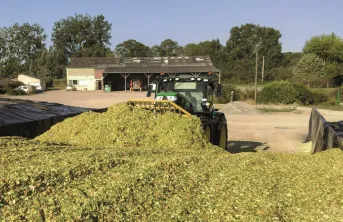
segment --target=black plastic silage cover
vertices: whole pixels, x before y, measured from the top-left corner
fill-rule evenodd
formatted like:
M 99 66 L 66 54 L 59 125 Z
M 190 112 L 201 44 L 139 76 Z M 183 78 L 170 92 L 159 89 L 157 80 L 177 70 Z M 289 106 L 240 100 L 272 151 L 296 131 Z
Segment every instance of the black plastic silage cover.
M 312 154 L 332 148 L 339 148 L 343 151 L 343 121 L 333 122 L 327 122 L 323 116 L 319 112 L 317 109 L 313 108 L 311 114 L 309 125 L 309 138 L 312 142 Z
M 68 106 L 55 103 L 35 102 L 33 103 L 3 104 L 0 107 L 0 136 L 19 136 L 29 138 L 33 138 L 38 136 L 49 130 L 55 124 L 62 121 L 67 118 L 75 116 L 88 111 L 102 112 L 107 110 L 105 109 L 94 109 Z

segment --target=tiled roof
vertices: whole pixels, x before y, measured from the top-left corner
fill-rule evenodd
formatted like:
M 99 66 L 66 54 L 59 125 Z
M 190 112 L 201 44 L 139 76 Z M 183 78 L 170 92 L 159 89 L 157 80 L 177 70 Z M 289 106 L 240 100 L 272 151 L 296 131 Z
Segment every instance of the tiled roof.
M 118 63 L 121 60 L 117 58 L 102 57 L 98 57 L 96 58 L 71 58 L 71 60 L 70 64 L 66 67 L 71 68 L 107 68 L 108 66 L 109 65 Z
M 209 56 L 177 56 L 173 57 L 144 57 L 116 58 L 73 58 L 70 65 L 67 67 L 72 68 L 106 68 L 105 73 L 159 73 L 163 72 L 167 73 L 196 72 L 220 72 L 220 70 L 213 66 L 213 64 Z

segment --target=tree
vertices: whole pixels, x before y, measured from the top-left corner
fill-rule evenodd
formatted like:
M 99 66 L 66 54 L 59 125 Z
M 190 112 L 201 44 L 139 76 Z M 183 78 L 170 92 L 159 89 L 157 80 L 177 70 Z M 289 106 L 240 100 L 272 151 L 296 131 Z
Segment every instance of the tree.
M 328 88 L 330 83 L 333 85 L 331 86 L 340 86 L 342 85 L 343 71 L 343 63 L 333 62 L 327 62 L 325 63 L 325 67 L 326 79 L 328 84 Z M 341 81 L 338 81 L 339 80 Z
M 82 49 L 81 49 L 73 54 L 72 57 L 113 57 L 113 53 L 109 47 L 103 47 L 100 43 L 99 45 L 98 43 Z
M 158 57 L 161 56 L 160 53 L 161 50 L 159 45 L 155 45 L 150 48 L 151 53 L 151 57 L 152 56 Z
M 343 61 L 343 40 L 339 37 L 333 33 L 332 34 L 326 35 L 325 34 L 318 36 L 313 37 L 305 43 L 303 50 L 304 53 L 313 53 L 315 54 L 324 60 L 324 62 L 335 62 L 342 63 Z
M 309 88 L 310 87 L 315 83 L 323 83 L 323 79 L 324 81 L 326 76 L 325 73 L 325 65 L 322 59 L 320 58 L 316 55 L 312 53 L 303 56 L 296 65 L 293 70 L 293 76 L 296 81 L 300 81 L 307 84 Z
M 232 76 L 229 74 L 228 59 L 228 55 L 226 47 L 223 47 L 220 42 L 219 39 L 215 39 L 215 40 L 199 42 L 198 44 L 194 43 L 190 43 L 185 46 L 183 50 L 184 55 L 189 56 L 210 56 L 212 61 L 214 65 L 215 66 L 221 70 L 222 72 L 221 76 L 223 80 L 230 78 Z
M 282 55 L 281 60 L 279 65 L 281 66 L 288 67 L 294 67 L 299 61 L 302 58 L 304 54 L 300 52 L 284 52 L 286 53 L 282 53 Z
M 282 55 L 281 51 L 282 47 L 280 41 L 281 35 L 280 31 L 273 28 L 265 27 L 253 24 L 246 24 L 239 27 L 233 27 L 230 31 L 230 37 L 227 42 L 227 46 L 228 54 L 231 66 L 230 68 L 233 73 L 239 78 L 241 77 L 252 82 L 255 74 L 254 70 L 255 62 L 255 50 L 258 50 L 259 60 L 259 66 L 258 70 L 261 70 L 262 60 L 262 56 L 266 57 L 265 58 L 265 74 L 266 80 L 271 80 L 271 70 L 279 65 Z M 245 67 L 237 67 L 237 62 L 243 65 Z M 237 61 L 239 61 L 246 61 L 243 63 Z
M 115 51 L 116 55 L 118 55 L 124 57 L 146 57 L 151 55 L 151 51 L 150 48 L 142 43 L 132 39 L 122 42 L 116 46 Z
M 8 29 L 4 27 L 5 28 L 1 28 L 0 26 L 0 61 L 4 58 L 5 58 L 6 53 L 7 49 L 6 41 L 8 34 Z
M 201 42 L 197 44 L 193 43 L 191 43 L 187 44 L 184 48 L 184 54 L 190 56 L 212 56 L 223 48 L 223 47 L 220 43 L 219 39 L 215 39 L 217 40 L 205 41 Z
M 178 46 L 175 51 L 175 56 L 184 56 L 184 47 L 182 46 Z
M 200 55 L 200 49 L 198 44 L 194 43 L 190 43 L 186 45 L 185 46 L 183 51 L 184 55 L 189 56 L 193 56 Z
M 184 54 L 184 47 L 178 45 L 178 42 L 170 39 L 166 39 L 158 45 L 155 45 L 150 48 L 150 55 L 153 56 L 161 57 L 170 56 L 180 56 Z
M 64 73 L 64 69 L 63 60 L 64 62 L 63 54 L 59 54 L 53 47 L 48 48 L 50 49 L 46 49 L 41 53 L 36 62 L 33 69 L 32 69 L 35 74 L 42 78 L 50 78 L 55 79 L 62 78 Z
M 281 61 L 280 62 L 278 67 L 275 67 L 270 70 L 270 77 L 271 79 L 279 81 L 280 80 L 291 80 L 293 77 L 293 73 L 292 73 L 295 66 L 299 61 L 303 55 L 303 53 L 285 52 L 287 53 L 282 53 Z
M 198 44 L 199 48 L 199 52 L 201 56 L 202 55 L 212 56 L 216 53 L 220 51 L 223 47 L 220 42 L 219 39 L 215 39 L 217 40 L 205 41 L 201 42 Z
M 69 58 L 74 55 L 78 57 L 99 56 L 106 56 L 109 50 L 111 35 L 110 31 L 111 31 L 112 24 L 107 21 L 103 15 L 98 15 L 92 18 L 89 14 L 83 15 L 79 14 L 75 14 L 74 18 L 70 16 L 65 19 L 62 19 L 54 23 L 52 34 L 52 39 L 54 47 L 57 51 L 63 51 L 65 56 L 65 62 Z
M 43 28 L 37 24 L 33 24 L 25 23 L 21 25 L 15 23 L 14 25 L 8 28 L 0 28 L 0 73 L 2 77 L 9 77 L 20 72 L 30 71 L 30 70 L 34 65 L 37 59 L 41 52 L 45 49 L 45 45 L 46 35 Z
M 40 25 L 36 24 L 31 25 L 27 23 L 20 25 L 17 23 L 9 28 L 8 37 L 8 41 L 9 45 L 8 47 L 9 55 L 16 57 L 21 64 L 25 64 L 27 66 L 37 58 L 37 56 L 45 47 L 46 34 L 44 34 L 44 29 Z
M 254 53 L 257 45 L 258 45 L 258 50 L 261 55 L 268 57 L 277 56 L 272 60 L 280 60 L 281 56 L 281 44 L 279 41 L 281 37 L 281 32 L 273 28 L 263 27 L 258 25 L 250 24 L 246 24 L 239 27 L 233 27 L 230 32 L 230 37 L 227 42 L 227 46 L 230 53 L 235 59 L 250 58 L 256 58 Z
M 0 67 L 0 78 L 7 78 L 14 77 L 14 75 L 19 73 L 22 72 L 21 64 L 20 64 L 18 59 L 14 57 L 6 57 L 6 59 L 2 61 L 1 60 Z
M 167 39 L 162 42 L 161 43 L 159 47 L 159 52 L 160 56 L 175 56 L 179 54 L 177 52 L 179 48 L 178 42 L 170 39 Z
M 327 77 L 327 82 L 331 81 L 332 82 L 337 82 L 335 79 L 339 78 L 340 79 L 343 73 L 343 68 L 342 70 L 343 62 L 343 39 L 342 39 L 333 33 L 327 35 L 325 34 L 319 36 L 315 36 L 306 42 L 303 49 L 304 53 L 313 53 L 322 58 L 325 64 Z
M 225 46 L 223 47 L 222 47 L 210 56 L 214 66 L 221 70 L 221 78 L 224 82 L 232 78 L 232 72 L 230 72 L 230 62 L 229 58 L 228 51 Z

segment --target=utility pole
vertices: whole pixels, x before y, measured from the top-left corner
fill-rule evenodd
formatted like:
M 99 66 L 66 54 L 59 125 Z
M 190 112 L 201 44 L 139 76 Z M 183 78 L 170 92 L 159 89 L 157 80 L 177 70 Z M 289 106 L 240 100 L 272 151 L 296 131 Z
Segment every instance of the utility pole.
M 265 64 L 264 57 L 263 55 L 262 68 L 262 83 L 264 80 L 264 66 Z
M 257 81 L 258 67 L 258 49 L 257 45 L 255 51 L 256 55 L 256 65 L 255 80 L 255 104 L 257 104 Z

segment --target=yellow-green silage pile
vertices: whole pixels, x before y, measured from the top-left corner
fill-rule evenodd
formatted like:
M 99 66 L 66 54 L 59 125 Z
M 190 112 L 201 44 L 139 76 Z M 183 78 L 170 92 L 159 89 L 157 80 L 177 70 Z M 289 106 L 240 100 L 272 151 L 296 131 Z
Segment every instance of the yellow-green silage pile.
M 107 112 L 103 113 L 87 112 L 76 117 L 67 119 L 62 123 L 55 125 L 46 133 L 36 138 L 40 141 L 63 143 L 76 145 L 101 147 L 106 146 L 134 147 L 138 148 L 142 146 L 151 146 L 167 148 L 184 147 L 193 147 L 202 148 L 209 144 L 203 139 L 199 119 L 197 118 L 187 118 L 171 113 L 167 113 L 163 115 L 155 115 L 153 112 L 122 104 L 110 107 Z
M 55 126 L 45 134 L 33 140 L 12 137 L 0 139 L 0 164 L 2 168 L 0 172 L 0 220 L 9 221 L 201 221 L 342 221 L 343 217 L 343 160 L 343 156 L 340 150 L 334 149 L 313 155 L 278 154 L 266 152 L 231 154 L 217 147 L 212 146 L 203 140 L 198 120 L 179 117 L 173 114 L 156 116 L 152 113 L 122 105 L 118 105 L 111 108 L 108 113 L 99 114 L 89 113 L 67 120 Z

